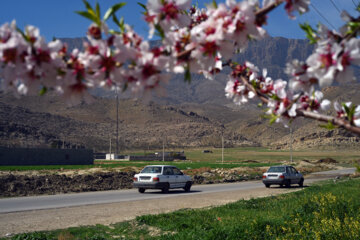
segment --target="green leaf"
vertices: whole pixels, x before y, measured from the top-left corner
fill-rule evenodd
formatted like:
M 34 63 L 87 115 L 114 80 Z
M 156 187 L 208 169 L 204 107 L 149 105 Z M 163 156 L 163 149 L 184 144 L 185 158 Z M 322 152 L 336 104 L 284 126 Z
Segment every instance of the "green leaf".
M 113 21 L 120 29 L 121 23 L 120 22 L 116 16 L 117 15 L 113 15 Z
M 159 35 L 157 36 L 161 37 L 162 41 L 165 37 L 165 32 L 164 31 L 159 24 L 156 24 L 155 26 L 156 32 L 157 30 L 156 35 Z
M 48 89 L 44 86 L 40 91 L 39 94 L 39 96 L 42 96 L 46 94 Z
M 309 39 L 310 43 L 310 44 L 314 44 L 317 43 L 316 35 L 316 31 L 307 23 L 303 23 L 305 24 L 299 24 L 301 29 L 306 33 L 306 37 Z
M 109 33 L 113 35 L 121 35 L 122 33 L 123 32 L 112 30 L 113 29 L 109 30 Z
M 119 32 L 121 33 L 125 32 L 125 27 L 124 20 L 123 16 L 120 20 L 119 22 L 118 18 L 115 16 L 117 15 L 113 15 L 113 19 L 114 23 L 118 26 L 121 31 Z
M 82 11 L 78 11 L 74 12 L 76 13 L 98 24 L 99 24 L 99 22 L 96 16 L 96 15 L 93 14 L 88 12 Z
M 360 23 L 358 22 L 349 22 L 347 23 L 348 27 L 348 32 L 347 30 L 346 34 L 352 34 L 355 32 L 353 31 L 358 31 L 360 27 Z
M 121 17 L 120 22 L 120 28 L 122 33 L 126 32 L 125 31 L 125 28 L 124 19 L 125 18 Z
M 85 5 L 89 13 L 93 13 L 91 14 L 95 15 L 95 13 L 93 9 L 89 3 L 85 0 L 83 0 L 83 2 Z
M 342 103 L 342 105 L 346 113 L 348 118 L 351 119 L 351 109 L 344 103 Z
M 103 18 L 105 20 L 106 20 L 110 17 L 112 16 L 120 9 L 127 4 L 125 2 L 121 2 L 121 3 L 116 4 L 109 8 L 105 14 Z
M 100 7 L 99 3 L 96 3 L 96 15 L 99 20 L 100 18 Z
M 20 28 L 16 27 L 16 30 L 21 34 L 25 41 L 26 40 L 28 42 L 30 42 L 30 39 L 29 38 Z
M 278 117 L 277 115 L 273 114 L 272 114 L 269 121 L 270 125 L 271 125 L 276 122 L 276 121 Z
M 281 99 L 275 94 L 274 94 L 270 96 L 270 98 L 276 101 L 280 101 Z
M 337 127 L 330 121 L 326 124 L 320 124 L 319 126 L 326 129 L 331 130 L 335 129 Z
M 146 5 L 143 4 L 139 2 L 136 3 L 140 6 L 147 12 L 147 8 Z
M 213 6 L 216 10 L 218 7 L 216 0 L 213 0 L 212 3 Z

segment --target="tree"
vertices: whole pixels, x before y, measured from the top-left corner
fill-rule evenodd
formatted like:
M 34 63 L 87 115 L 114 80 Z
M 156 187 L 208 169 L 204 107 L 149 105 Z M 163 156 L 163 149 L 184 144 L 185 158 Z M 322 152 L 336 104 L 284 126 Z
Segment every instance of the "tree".
M 183 73 L 185 81 L 191 81 L 191 73 L 200 73 L 211 79 L 219 72 L 228 67 L 232 69 L 225 88 L 226 96 L 238 104 L 245 104 L 250 99 L 256 98 L 260 99 L 271 122 L 282 122 L 286 125 L 297 117 L 303 117 L 326 122 L 327 129 L 339 126 L 360 135 L 360 107 L 349 103 L 333 103 L 337 116 L 326 116 L 317 111 L 330 109 L 331 102 L 323 98 L 323 93 L 318 89 L 339 82 L 351 81 L 354 77 L 352 66 L 360 64 L 360 41 L 357 37 L 360 30 L 360 17 L 355 18 L 343 11 L 342 17 L 346 23 L 338 32 L 329 30 L 322 24 L 316 30 L 307 24 L 301 25 L 311 43 L 316 45 L 314 52 L 303 62 L 295 60 L 287 64 L 286 72 L 289 76 L 289 81 L 270 79 L 265 68 L 261 73 L 257 67 L 248 62 L 241 64 L 231 61 L 233 54 L 246 48 L 249 41 L 257 40 L 265 36 L 265 31 L 262 27 L 267 22 L 267 14 L 279 6 L 284 6 L 291 20 L 295 18 L 294 12 L 306 13 L 311 0 L 263 0 L 261 5 L 257 0 L 246 0 L 239 2 L 228 0 L 224 3 L 218 4 L 214 1 L 203 10 L 191 5 L 191 0 L 151 0 L 145 5 L 139 3 L 144 10 L 144 17 L 150 28 L 149 36 L 156 34 L 162 39 L 162 45 L 151 48 L 149 42 L 145 41 L 117 16 L 116 12 L 126 4 L 118 3 L 112 7 L 101 17 L 99 3 L 94 7 L 84 0 L 86 10 L 77 13 L 92 21 L 87 33 L 88 41 L 84 43 L 85 50 L 81 52 L 75 48 L 69 55 L 65 46 L 61 41 L 57 40 L 46 43 L 40 35 L 39 30 L 32 26 L 27 26 L 24 31 L 17 28 L 15 22 L 3 24 L 0 28 L 0 53 L 2 85 L 4 89 L 19 95 L 44 94 L 49 90 L 57 90 L 71 105 L 83 100 L 88 102 L 93 99 L 87 90 L 96 87 L 111 89 L 117 88 L 146 97 L 150 91 L 162 91 L 162 87 L 170 78 L 170 73 Z M 117 24 L 118 30 L 109 29 L 106 23 L 110 18 Z

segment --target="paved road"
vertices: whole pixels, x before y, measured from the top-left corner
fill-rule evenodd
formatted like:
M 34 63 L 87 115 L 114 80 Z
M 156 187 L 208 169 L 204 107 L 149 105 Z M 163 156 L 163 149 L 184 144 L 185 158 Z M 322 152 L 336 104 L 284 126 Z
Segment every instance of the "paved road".
M 37 196 L 0 199 L 0 213 L 6 213 L 45 209 L 50 209 L 67 207 L 82 206 L 97 204 L 128 202 L 140 200 L 178 197 L 179 195 L 184 196 L 213 193 L 225 192 L 263 188 L 265 186 L 259 181 L 251 181 L 245 182 L 224 184 L 202 185 L 194 185 L 190 193 L 186 193 L 183 191 L 171 191 L 167 194 L 162 194 L 158 191 L 148 191 L 143 194 L 139 194 L 136 189 L 112 191 L 93 192 L 70 194 L 64 194 L 45 196 Z M 349 174 L 354 173 L 355 168 L 315 173 L 308 176 L 305 181 L 305 184 L 309 184 L 315 181 L 322 180 L 325 178 L 333 178 L 339 175 Z

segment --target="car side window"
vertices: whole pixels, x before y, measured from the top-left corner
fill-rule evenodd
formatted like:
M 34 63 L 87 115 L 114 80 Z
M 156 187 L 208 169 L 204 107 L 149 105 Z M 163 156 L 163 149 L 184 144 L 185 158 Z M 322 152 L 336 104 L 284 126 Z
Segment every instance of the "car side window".
M 170 167 L 164 167 L 164 171 L 163 175 L 173 175 L 174 174 L 172 168 Z
M 295 168 L 291 168 L 293 174 L 296 174 L 297 172 Z
M 182 173 L 179 169 L 174 167 L 172 170 L 173 170 L 174 175 L 182 175 Z

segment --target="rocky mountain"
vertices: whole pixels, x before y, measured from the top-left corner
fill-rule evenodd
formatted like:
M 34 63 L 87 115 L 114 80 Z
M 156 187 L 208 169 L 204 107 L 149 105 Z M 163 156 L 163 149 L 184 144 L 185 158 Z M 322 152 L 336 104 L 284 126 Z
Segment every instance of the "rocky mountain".
M 318 127 L 319 123 L 302 119 L 296 120 L 292 125 L 293 134 L 286 128 L 279 124 L 269 125 L 268 121 L 262 117 L 264 110 L 256 108 L 256 102 L 239 107 L 233 104 L 224 96 L 224 88 L 227 81 L 225 74 L 218 74 L 214 81 L 206 80 L 202 76 L 193 74 L 191 84 L 185 83 L 182 75 L 174 75 L 167 87 L 167 96 L 163 97 L 154 96 L 151 103 L 147 103 L 129 98 L 126 94 L 120 94 L 119 111 L 119 149 L 148 149 L 161 148 L 164 142 L 168 148 L 179 148 L 205 146 L 221 146 L 221 135 L 224 136 L 226 146 L 266 146 L 278 149 L 289 149 L 290 138 L 294 139 L 293 147 L 297 149 L 320 148 L 335 148 L 339 147 L 356 148 L 359 138 L 339 129 L 329 131 Z M 39 97 L 23 97 L 18 99 L 8 94 L 0 93 L 0 146 L 58 147 L 63 146 L 92 148 L 98 151 L 108 151 L 111 138 L 114 147 L 116 136 L 116 103 L 113 92 L 105 92 L 101 90 L 95 90 L 96 101 L 90 105 L 84 104 L 73 107 L 69 107 L 52 93 Z M 251 42 L 248 49 L 233 59 L 238 62 L 250 61 L 257 65 L 260 69 L 266 67 L 273 78 L 285 78 L 283 70 L 287 62 L 294 58 L 302 60 L 312 51 L 313 46 L 309 45 L 306 40 L 297 40 L 269 37 L 257 42 Z M 360 103 L 358 93 L 360 89 L 360 85 L 354 84 L 350 86 L 336 86 L 325 89 L 326 96 L 330 99 L 346 100 L 350 99 L 356 103 Z M 80 48 L 84 39 L 61 39 L 68 43 L 70 49 L 75 47 Z

